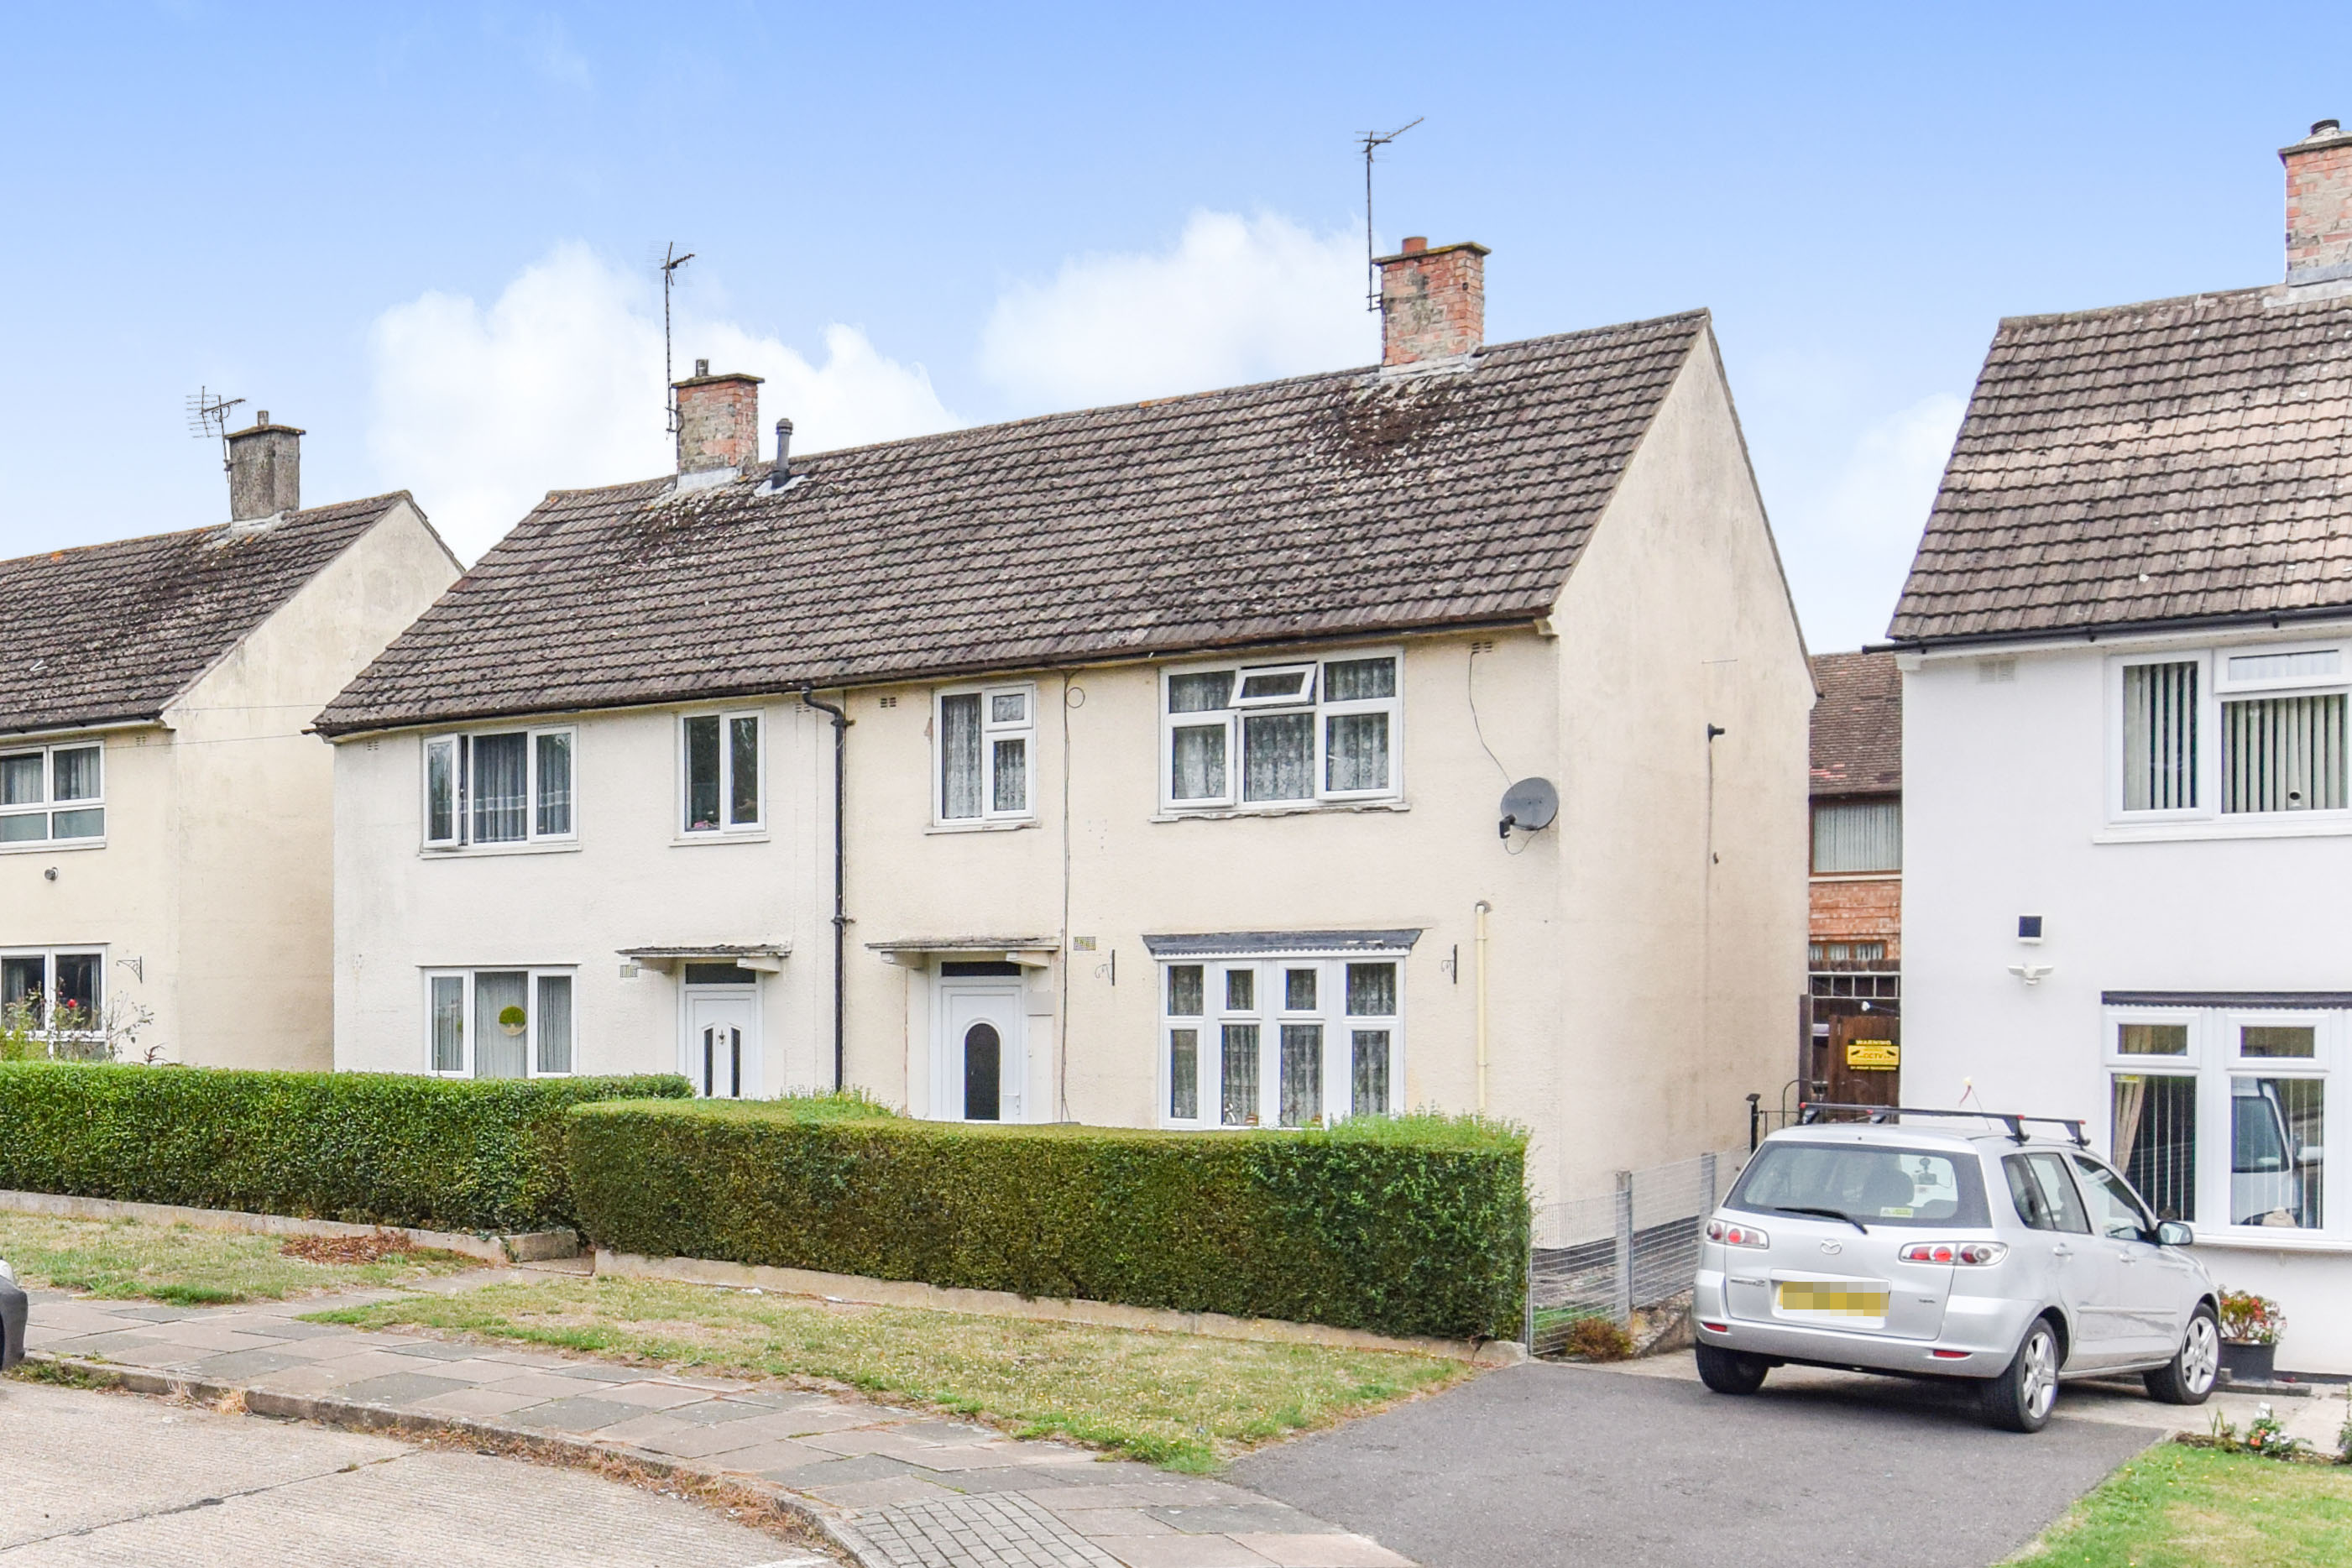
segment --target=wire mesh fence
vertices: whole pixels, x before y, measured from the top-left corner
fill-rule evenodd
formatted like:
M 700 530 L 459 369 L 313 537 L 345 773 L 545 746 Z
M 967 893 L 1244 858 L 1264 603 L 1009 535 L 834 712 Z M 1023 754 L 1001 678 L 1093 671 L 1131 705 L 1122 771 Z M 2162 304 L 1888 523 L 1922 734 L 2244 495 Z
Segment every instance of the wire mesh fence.
M 1580 1320 L 1599 1319 L 1631 1330 L 1643 1313 L 1672 1304 L 1692 1287 L 1697 1263 L 1701 1227 L 1749 1155 L 1741 1147 L 1636 1172 L 1618 1172 L 1612 1190 L 1580 1199 L 1538 1205 L 1535 1211 L 1527 1321 L 1529 1348 L 1538 1355 L 1559 1351 Z

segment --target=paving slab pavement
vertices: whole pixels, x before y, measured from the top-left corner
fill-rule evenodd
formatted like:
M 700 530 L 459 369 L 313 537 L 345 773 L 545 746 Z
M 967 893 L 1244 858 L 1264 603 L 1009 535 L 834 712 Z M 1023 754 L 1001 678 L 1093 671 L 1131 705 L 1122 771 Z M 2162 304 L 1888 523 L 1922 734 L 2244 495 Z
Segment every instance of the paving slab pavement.
M 257 1413 L 422 1427 L 439 1422 L 541 1435 L 764 1488 L 805 1508 L 869 1568 L 1414 1568 L 1411 1561 L 1371 1538 L 1223 1481 L 1176 1476 L 1066 1444 L 1011 1438 L 993 1429 L 882 1402 L 766 1381 L 688 1376 L 540 1352 L 299 1322 L 300 1314 L 394 1294 L 384 1290 L 200 1310 L 169 1310 L 35 1290 L 27 1345 L 33 1356 L 103 1364 L 159 1386 L 170 1381 L 238 1391 Z M 470 1280 L 532 1276 L 484 1271 Z

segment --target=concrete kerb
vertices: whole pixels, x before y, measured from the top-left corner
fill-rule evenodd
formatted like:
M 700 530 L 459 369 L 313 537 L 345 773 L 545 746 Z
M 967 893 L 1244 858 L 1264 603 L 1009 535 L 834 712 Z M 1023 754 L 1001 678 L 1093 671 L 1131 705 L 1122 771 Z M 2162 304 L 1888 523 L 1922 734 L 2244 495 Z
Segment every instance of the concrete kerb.
M 568 1229 L 506 1235 L 445 1232 L 402 1226 L 384 1226 L 177 1205 L 110 1200 L 62 1194 L 0 1190 L 0 1212 L 86 1220 L 130 1219 L 203 1229 L 292 1237 L 366 1237 L 383 1232 L 402 1236 L 417 1247 L 455 1252 L 495 1263 L 523 1263 L 576 1257 L 581 1249 L 578 1237 Z
M 656 1258 L 616 1253 L 599 1247 L 593 1252 L 595 1274 L 729 1287 L 869 1305 L 893 1306 L 1226 1339 L 1426 1354 L 1491 1367 L 1515 1365 L 1528 1358 L 1519 1342 L 1396 1337 L 1323 1325 L 1141 1307 L 1075 1299 L 1029 1298 L 1008 1292 L 943 1288 L 918 1281 L 898 1281 L 800 1269 L 682 1258 Z
M 59 1372 L 84 1384 L 219 1407 L 231 1400 L 246 1414 L 278 1419 L 308 1421 L 339 1428 L 434 1438 L 473 1439 L 583 1465 L 603 1458 L 619 1458 L 656 1476 L 702 1477 L 708 1474 L 674 1458 L 622 1443 L 597 1441 L 509 1426 L 481 1418 L 411 1413 L 376 1404 L 265 1390 L 35 1351 L 25 1356 L 26 1363 Z M 728 1483 L 761 1497 L 803 1521 L 858 1568 L 886 1568 L 861 1552 L 839 1525 L 835 1510 L 779 1485 L 748 1477 L 727 1477 Z

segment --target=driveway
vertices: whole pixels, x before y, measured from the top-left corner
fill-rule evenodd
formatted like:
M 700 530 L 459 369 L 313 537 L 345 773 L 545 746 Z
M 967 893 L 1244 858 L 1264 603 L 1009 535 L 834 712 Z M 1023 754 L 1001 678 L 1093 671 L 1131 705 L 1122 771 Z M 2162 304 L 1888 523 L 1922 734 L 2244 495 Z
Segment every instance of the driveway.
M 215 1563 L 256 1568 L 320 1564 L 362 1568 L 434 1563 L 440 1568 L 749 1568 L 830 1562 L 696 1505 L 587 1475 L 468 1453 L 426 1449 L 389 1438 L 206 1411 L 136 1396 L 47 1386 L 0 1380 L 0 1454 L 5 1454 L 5 1504 L 0 1507 L 0 1565 L 9 1568 Z
M 1687 1353 L 1622 1370 L 1536 1363 L 1488 1374 L 1451 1392 L 1240 1460 L 1232 1479 L 1260 1492 L 1371 1536 L 1428 1568 L 1529 1568 L 1599 1564 L 1670 1568 L 1817 1568 L 1827 1563 L 1900 1564 L 1902 1568 L 1982 1568 L 2015 1552 L 2116 1467 L 2163 1436 L 2170 1408 L 2091 1396 L 2079 1402 L 2147 1426 L 2063 1416 L 2032 1437 L 1992 1431 L 1947 1388 L 1797 1369 L 1777 1370 L 1762 1394 L 1745 1399 L 1716 1395 L 1696 1383 Z

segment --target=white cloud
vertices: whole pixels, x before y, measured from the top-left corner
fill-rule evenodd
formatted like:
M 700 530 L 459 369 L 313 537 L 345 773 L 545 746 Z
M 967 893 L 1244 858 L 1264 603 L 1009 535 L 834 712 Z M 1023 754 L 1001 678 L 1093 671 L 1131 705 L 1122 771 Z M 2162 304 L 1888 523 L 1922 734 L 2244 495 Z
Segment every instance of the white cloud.
M 671 468 L 675 454 L 665 429 L 659 297 L 649 284 L 614 268 L 583 246 L 562 246 L 517 276 L 487 310 L 469 298 L 431 292 L 383 312 L 372 328 L 373 392 L 370 451 L 385 484 L 410 489 L 462 558 L 475 560 L 548 491 L 651 477 Z M 676 334 L 680 374 L 696 357 L 762 376 L 763 423 L 782 414 L 793 418 L 795 450 L 818 450 L 947 428 L 961 422 L 941 405 L 923 367 L 884 358 L 856 327 L 828 327 L 824 363 L 814 365 L 787 345 L 730 323 L 680 313 Z
M 1361 363 L 1377 357 L 1376 319 L 1364 309 L 1365 270 L 1360 237 L 1343 231 L 1318 236 L 1281 217 L 1194 212 L 1172 249 L 1152 254 L 1100 254 L 1068 260 L 1050 284 L 1018 284 L 1000 297 L 982 336 L 982 370 L 1021 402 L 1041 407 L 1083 405 L 1206 389 Z
M 1939 392 L 1866 425 L 1843 456 L 1809 486 L 1800 486 L 1795 504 L 1775 510 L 1811 646 L 1818 652 L 1850 647 L 1882 638 L 1928 513 L 1966 406 L 1962 397 Z

